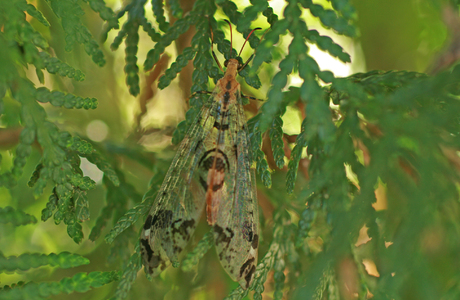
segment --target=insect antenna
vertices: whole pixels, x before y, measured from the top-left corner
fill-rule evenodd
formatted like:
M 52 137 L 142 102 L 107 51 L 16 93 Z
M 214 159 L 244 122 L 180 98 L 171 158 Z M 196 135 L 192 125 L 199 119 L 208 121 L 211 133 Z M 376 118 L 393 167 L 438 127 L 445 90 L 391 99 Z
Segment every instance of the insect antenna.
M 253 32 L 257 30 L 261 30 L 263 28 L 256 28 L 254 29 L 250 32 L 243 45 L 238 55 L 239 56 L 240 56 L 245 45 L 249 38 L 252 34 Z M 252 59 L 254 56 L 254 52 L 249 58 L 239 69 L 240 70 L 244 69 Z
M 211 40 L 212 44 L 211 47 L 212 51 L 212 55 L 218 66 L 221 71 L 224 72 L 222 67 L 219 61 L 218 60 L 216 55 L 213 49 L 214 40 L 213 37 L 214 37 L 213 34 L 212 27 L 210 27 L 211 33 Z
M 227 20 L 223 20 L 229 25 L 230 29 L 230 44 L 231 42 L 230 47 L 229 58 L 231 57 L 232 49 L 233 51 L 232 44 L 232 28 L 231 23 Z

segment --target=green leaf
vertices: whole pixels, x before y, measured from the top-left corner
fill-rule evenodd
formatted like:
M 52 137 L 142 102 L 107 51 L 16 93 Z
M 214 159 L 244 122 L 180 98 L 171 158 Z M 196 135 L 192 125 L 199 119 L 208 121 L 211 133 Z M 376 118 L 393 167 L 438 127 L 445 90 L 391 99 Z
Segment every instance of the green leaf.
M 237 20 L 237 30 L 240 32 L 247 32 L 250 27 L 251 22 L 255 20 L 260 12 L 264 11 L 269 6 L 267 1 L 265 0 L 253 0 L 251 1 L 250 1 L 252 5 L 245 8 L 242 17 Z
M 183 11 L 180 6 L 180 1 L 178 0 L 169 0 L 168 2 L 170 6 L 170 9 L 172 14 L 175 18 L 179 18 L 179 19 L 183 17 Z
M 78 217 L 73 215 L 70 219 L 66 220 L 67 230 L 68 235 L 73 239 L 75 243 L 79 244 L 82 240 L 84 235 L 82 230 L 82 226 L 76 218 Z
M 188 47 L 186 48 L 185 48 L 182 54 L 178 55 L 178 56 L 175 62 L 171 65 L 169 69 L 166 70 L 164 76 L 160 77 L 158 85 L 158 88 L 163 89 L 167 87 L 170 83 L 181 71 L 196 54 L 196 49 L 195 51 L 193 47 Z
M 57 57 L 52 57 L 46 52 L 41 51 L 38 55 L 43 62 L 45 69 L 51 74 L 57 74 L 64 77 L 72 78 L 78 81 L 82 81 L 86 78 L 83 72 L 75 69 L 69 65 L 61 61 Z
M 260 129 L 263 132 L 268 129 L 269 126 L 273 120 L 274 116 L 278 113 L 283 99 L 282 91 L 287 83 L 287 76 L 291 73 L 293 68 L 296 63 L 294 58 L 292 56 L 288 56 L 280 62 L 280 71 L 274 77 L 272 81 L 272 86 L 268 93 L 268 99 L 261 108 L 261 112 Z
M 351 4 L 349 0 L 332 0 L 330 1 L 334 9 L 335 10 L 339 12 L 345 19 L 350 20 L 356 20 L 357 18 L 356 10 L 355 9 Z
M 75 43 L 77 42 L 84 45 L 86 53 L 91 56 L 94 62 L 100 66 L 105 65 L 105 60 L 103 54 L 95 40 L 93 38 L 90 32 L 82 23 L 81 17 L 84 13 L 78 2 L 70 1 L 47 0 L 52 10 L 60 20 L 64 31 L 66 35 L 65 42 L 66 40 L 66 51 L 71 51 L 73 48 Z
M 30 282 L 23 285 L 6 290 L 0 290 L 0 295 L 4 300 L 17 299 L 43 299 L 54 295 L 58 295 L 64 293 L 68 294 L 75 291 L 82 293 L 94 288 L 98 288 L 119 279 L 118 272 L 111 272 L 102 272 L 78 273 L 72 277 L 66 277 L 57 282 L 44 282 L 40 283 Z
M 256 168 L 257 172 L 261 177 L 263 184 L 267 187 L 271 187 L 272 182 L 271 181 L 271 175 L 267 160 L 266 160 L 264 152 L 260 149 L 262 141 L 262 133 L 259 129 L 260 119 L 260 114 L 253 118 L 248 121 L 248 128 L 252 157 L 251 159 L 256 162 Z
M 284 158 L 285 156 L 284 151 L 283 130 L 282 131 L 283 122 L 280 116 L 277 116 L 274 120 L 271 128 L 269 132 L 273 154 L 274 159 L 278 168 L 283 168 L 284 164 Z
M 25 225 L 30 224 L 38 222 L 37 221 L 35 217 L 24 212 L 20 210 L 14 209 L 13 207 L 7 206 L 6 207 L 0 208 L 0 223 L 11 223 L 15 226 Z
M 340 17 L 332 10 L 324 9 L 324 7 L 318 4 L 311 4 L 307 6 L 310 10 L 313 16 L 318 17 L 326 28 L 331 28 L 335 30 L 339 33 L 347 36 L 352 37 L 356 36 L 356 28 L 348 23 L 346 19 Z
M 113 28 L 118 29 L 118 21 L 112 9 L 106 6 L 105 1 L 101 0 L 85 0 L 85 2 L 89 2 L 90 6 L 92 10 L 98 13 L 102 20 L 104 20 L 108 22 L 108 24 L 109 28 Z
M 82 155 L 86 158 L 92 163 L 96 165 L 113 184 L 113 185 L 118 186 L 120 185 L 120 181 L 115 171 L 112 166 L 100 153 L 96 152 L 92 152 L 91 154 L 87 155 Z
M 126 207 L 130 200 L 137 203 L 141 198 L 132 185 L 127 182 L 123 174 L 117 169 L 117 174 L 120 180 L 120 186 L 114 186 L 111 181 L 106 178 L 103 181 L 107 189 L 106 200 L 106 205 L 97 219 L 95 225 L 92 229 L 89 238 L 94 241 L 99 237 L 103 228 L 112 217 L 113 214 L 116 219 L 113 221 L 114 225 L 117 219 L 125 213 Z M 134 215 L 133 221 L 137 220 L 138 216 Z M 126 229 L 126 226 L 122 231 Z
M 306 133 L 304 127 L 305 119 L 302 125 L 303 131 L 296 137 L 296 144 L 293 149 L 291 153 L 291 157 L 288 164 L 288 170 L 286 178 L 286 187 L 289 194 L 293 192 L 293 189 L 296 181 L 297 175 L 298 166 L 300 162 L 301 156 L 303 150 L 307 144 L 307 140 Z
M 156 20 L 158 22 L 160 30 L 164 32 L 165 32 L 169 29 L 169 24 L 166 20 L 166 19 L 164 15 L 165 14 L 163 6 L 163 1 L 161 0 L 152 0 L 152 10 Z
M 50 196 L 45 208 L 42 211 L 41 220 L 43 221 L 47 221 L 53 214 L 57 208 L 58 202 L 58 198 L 54 191 L 56 190 L 54 189 L 52 194 Z
M 351 62 L 351 60 L 350 55 L 344 52 L 342 47 L 339 45 L 333 42 L 333 41 L 330 37 L 326 36 L 322 36 L 315 30 L 309 30 L 304 33 L 304 34 L 307 39 L 313 43 L 315 43 L 321 49 L 325 51 L 327 51 L 333 56 L 338 58 L 343 62 Z
M 70 94 L 66 94 L 58 91 L 49 91 L 46 87 L 41 87 L 37 89 L 35 96 L 38 102 L 44 103 L 48 103 L 48 102 L 54 106 L 59 107 L 63 107 L 69 109 L 75 108 L 79 109 L 83 108 L 88 110 L 89 109 L 96 109 L 98 104 L 97 99 L 93 98 L 84 98 Z
M 16 1 L 16 3 L 17 7 L 25 11 L 30 15 L 36 19 L 42 24 L 47 27 L 51 26 L 50 25 L 49 23 L 40 11 L 36 9 L 36 7 L 29 3 L 28 3 L 24 0 L 22 1 Z
M 193 24 L 195 20 L 195 14 L 190 14 L 185 17 L 176 21 L 172 26 L 170 26 L 168 30 L 155 45 L 154 49 L 150 50 L 147 55 L 147 57 L 144 63 L 144 70 L 148 70 L 152 69 L 154 65 L 158 62 L 161 52 L 162 54 L 167 46 L 168 46 L 182 34 L 187 31 L 191 24 Z
M 109 244 L 113 242 L 116 237 L 136 222 L 140 216 L 144 216 L 150 208 L 150 200 L 148 200 L 147 203 L 143 202 L 138 204 L 126 212 L 125 215 L 120 218 L 110 232 L 106 235 L 105 240 Z
M 5 257 L 0 252 L 0 270 L 4 271 L 11 272 L 18 270 L 25 271 L 31 268 L 37 268 L 41 266 L 49 265 L 55 267 L 63 268 L 64 269 L 76 267 L 89 264 L 90 262 L 88 259 L 76 254 L 74 254 L 67 252 L 62 252 L 58 254 L 52 253 L 47 255 L 43 254 L 35 253 L 29 253 L 23 254 L 19 256 L 13 256 Z
M 271 51 L 272 47 L 278 43 L 281 35 L 285 35 L 290 25 L 287 19 L 281 19 L 275 23 L 269 31 L 265 34 L 264 38 L 261 42 L 257 49 L 258 49 L 255 54 L 252 64 L 252 69 L 251 67 L 252 72 L 256 72 L 259 68 L 263 62 L 271 61 L 272 57 Z
M 137 277 L 137 273 L 139 272 L 142 267 L 141 261 L 139 244 L 137 244 L 134 252 L 129 261 L 127 265 L 124 269 L 121 275 L 121 278 L 118 285 L 116 290 L 114 299 L 125 299 L 128 297 L 128 293 L 131 289 L 132 285 Z
M 87 220 L 90 218 L 89 205 L 88 200 L 86 194 L 86 192 L 81 190 L 76 190 L 73 197 L 76 213 L 75 211 L 77 220 L 82 221 L 82 222 Z

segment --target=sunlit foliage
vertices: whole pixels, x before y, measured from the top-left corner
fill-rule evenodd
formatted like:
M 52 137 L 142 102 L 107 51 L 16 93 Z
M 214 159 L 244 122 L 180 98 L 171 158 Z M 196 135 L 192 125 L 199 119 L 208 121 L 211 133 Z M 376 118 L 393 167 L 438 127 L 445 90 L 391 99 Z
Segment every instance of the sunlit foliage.
M 360 1 L 338 0 L 324 1 L 290 0 L 274 10 L 274 1 L 253 0 L 246 6 L 237 1 L 215 0 L 178 1 L 140 0 L 121 1 L 119 10 L 114 13 L 112 1 L 0 0 L 0 143 L 2 156 L 0 178 L 0 279 L 8 283 L 0 288 L 0 299 L 78 298 L 85 292 L 89 299 L 163 298 L 166 294 L 177 299 L 234 299 L 271 297 L 275 299 L 459 299 L 460 295 L 460 208 L 459 204 L 460 136 L 460 67 L 455 66 L 458 38 L 453 29 L 451 45 L 428 74 L 421 69 L 371 70 L 341 78 L 322 68 L 310 51 L 313 45 L 345 64 L 354 59 L 341 44 L 361 37 L 365 46 L 368 27 L 359 28 Z M 268 91 L 265 98 L 248 104 L 250 147 L 258 175 L 258 190 L 261 214 L 260 260 L 252 286 L 245 291 L 220 273 L 214 253 L 212 235 L 205 223 L 198 227 L 195 239 L 177 267 L 148 282 L 141 269 L 138 241 L 140 227 L 162 182 L 175 148 L 163 143 L 179 143 L 205 101 L 203 93 L 192 93 L 209 90 L 222 75 L 211 54 L 213 46 L 219 57 L 236 57 L 241 46 L 231 42 L 226 19 L 234 25 L 232 35 L 246 38 L 254 27 L 263 27 L 247 40 L 254 60 L 239 74 L 244 92 Z M 168 123 L 147 123 L 154 96 L 172 87 L 191 97 L 185 119 L 174 128 Z M 420 0 L 420 10 L 439 16 L 442 11 L 455 17 L 448 27 L 460 24 L 456 2 L 442 4 Z M 108 140 L 96 142 L 83 130 L 91 120 L 105 119 L 111 130 Z M 287 110 L 300 114 L 296 135 L 286 131 Z M 104 173 L 100 183 L 84 173 L 83 159 Z M 434 52 L 426 24 L 424 53 Z M 117 76 L 124 76 L 127 92 L 121 94 Z M 147 150 L 150 135 L 154 135 L 155 152 Z M 192 83 L 186 89 L 175 82 L 187 79 Z M 116 57 L 124 49 L 124 64 Z M 174 47 L 179 53 L 168 63 Z M 429 30 L 441 28 L 439 19 Z M 129 101 L 140 107 L 130 110 Z M 295 76 L 301 84 L 291 84 Z M 309 26 L 313 19 L 319 26 Z M 186 71 L 191 63 L 194 71 Z

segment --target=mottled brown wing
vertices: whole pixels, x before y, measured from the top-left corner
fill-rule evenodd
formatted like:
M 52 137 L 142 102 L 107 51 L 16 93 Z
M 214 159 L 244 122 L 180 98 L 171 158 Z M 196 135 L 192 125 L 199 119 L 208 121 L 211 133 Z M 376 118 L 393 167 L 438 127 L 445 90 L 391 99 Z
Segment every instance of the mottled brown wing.
M 178 256 L 185 247 L 193 233 L 204 208 L 206 191 L 200 183 L 200 179 L 203 175 L 199 169 L 200 159 L 206 151 L 205 142 L 212 130 L 219 107 L 213 100 L 212 95 L 190 127 L 173 160 L 146 220 L 140 238 L 141 257 L 146 273 L 155 276 L 160 273 L 173 262 L 177 261 Z
M 236 103 L 230 105 L 228 117 L 228 130 L 225 131 L 226 155 L 230 164 L 228 170 L 225 174 L 225 182 L 214 226 L 214 234 L 217 253 L 222 266 L 233 280 L 239 282 L 244 289 L 248 288 L 253 279 L 257 263 L 258 237 L 258 209 L 256 191 L 255 170 L 251 168 L 252 160 L 250 156 L 248 136 L 246 120 L 239 92 Z

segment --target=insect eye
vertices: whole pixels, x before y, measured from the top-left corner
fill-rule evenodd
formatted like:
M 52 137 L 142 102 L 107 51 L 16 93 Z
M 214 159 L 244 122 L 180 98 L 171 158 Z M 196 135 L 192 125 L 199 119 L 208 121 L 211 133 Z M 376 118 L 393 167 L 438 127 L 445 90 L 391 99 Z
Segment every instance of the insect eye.
M 224 65 L 224 67 L 227 67 L 228 63 L 229 60 L 225 60 Z

